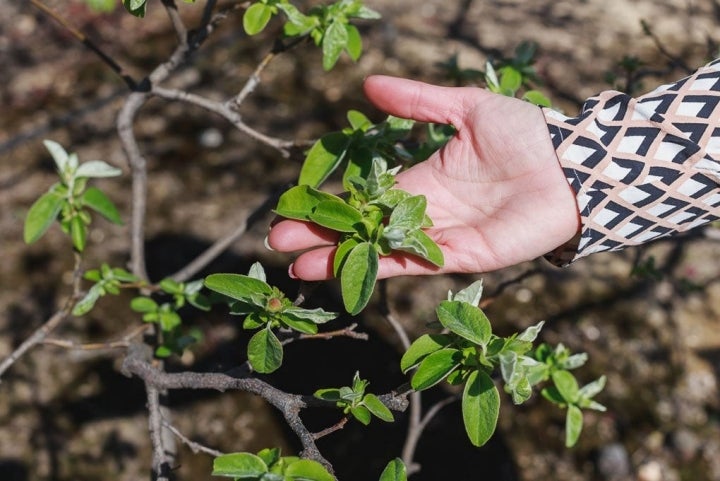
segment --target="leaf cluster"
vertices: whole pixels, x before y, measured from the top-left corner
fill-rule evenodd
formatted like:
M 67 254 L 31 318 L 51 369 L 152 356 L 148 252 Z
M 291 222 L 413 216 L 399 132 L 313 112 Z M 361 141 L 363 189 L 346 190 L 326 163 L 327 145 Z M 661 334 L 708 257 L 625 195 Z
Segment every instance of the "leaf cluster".
M 85 280 L 93 281 L 93 285 L 88 290 L 85 294 L 75 305 L 72 312 L 73 315 L 78 316 L 84 315 L 94 308 L 97 301 L 106 294 L 118 295 L 121 289 L 132 286 L 136 286 L 139 281 L 138 277 L 124 269 L 120 268 L 112 268 L 104 262 L 99 269 L 86 270 L 83 276 Z
M 352 315 L 359 313 L 367 304 L 374 290 L 380 256 L 387 256 L 393 251 L 403 251 L 420 257 L 437 266 L 442 266 L 444 261 L 442 251 L 422 229 L 433 226 L 426 214 L 426 198 L 421 195 L 412 195 L 405 191 L 393 188 L 399 167 L 388 170 L 385 160 L 376 156 L 366 177 L 350 176 L 347 180 L 349 191 L 342 197 L 320 191 L 308 185 L 300 185 L 290 189 L 280 197 L 276 210 L 277 214 L 289 218 L 311 222 L 340 233 L 338 246 L 333 259 L 333 271 L 335 276 L 340 278 L 342 294 L 345 308 Z
M 257 481 L 332 481 L 336 479 L 317 461 L 290 456 L 282 456 L 279 448 L 262 449 L 258 454 L 244 453 L 235 453 L 219 456 L 214 459 L 212 475 L 232 478 L 236 480 Z
M 411 380 L 411 386 L 418 391 L 430 388 L 444 380 L 453 385 L 464 385 L 462 397 L 462 411 L 465 428 L 470 441 L 477 446 L 483 445 L 492 435 L 496 427 L 500 405 L 499 392 L 491 377 L 499 368 L 505 389 L 516 405 L 525 402 L 532 394 L 532 388 L 542 382 L 552 378 L 553 385 L 543 390 L 543 396 L 562 407 L 569 408 L 566 444 L 574 445 L 582 423 L 582 416 L 578 417 L 579 408 L 605 409 L 591 398 L 603 388 L 604 377 L 597 381 L 584 390 L 558 385 L 558 380 L 569 384 L 568 377 L 575 379 L 567 370 L 579 367 L 584 361 L 586 355 L 572 355 L 561 345 L 552 351 L 547 345 L 542 345 L 533 353 L 533 344 L 543 326 L 541 322 L 509 337 L 500 337 L 493 333 L 489 319 L 477 305 L 482 295 L 482 283 L 478 281 L 454 295 L 450 292 L 447 300 L 440 303 L 436 310 L 439 322 L 444 332 L 437 334 L 426 334 L 415 340 L 400 360 L 403 372 L 416 368 Z
M 52 156 L 56 166 L 60 181 L 52 185 L 49 190 L 34 202 L 27 213 L 24 225 L 24 241 L 29 244 L 34 243 L 43 236 L 55 220 L 59 221 L 61 229 L 71 237 L 74 248 L 79 252 L 83 251 L 87 242 L 88 227 L 91 222 L 90 210 L 95 211 L 113 223 L 122 224 L 122 220 L 114 204 L 99 188 L 87 186 L 88 180 L 94 178 L 114 177 L 121 174 L 120 170 L 100 160 L 95 160 L 79 163 L 78 156 L 74 153 L 68 154 L 60 144 L 50 140 L 45 140 L 44 144 Z
M 149 296 L 139 296 L 132 299 L 130 305 L 131 309 L 142 314 L 142 321 L 157 324 L 160 328 L 162 335 L 162 341 L 155 351 L 156 357 L 165 358 L 175 354 L 180 354 L 189 346 L 200 340 L 201 336 L 198 331 L 191 331 L 187 335 L 181 332 L 182 320 L 179 310 L 188 304 L 203 311 L 208 311 L 211 306 L 211 299 L 201 292 L 203 281 L 197 280 L 186 283 L 177 282 L 169 278 L 161 280 L 157 287 L 161 296 L 171 300 L 165 301 L 159 301 Z
M 248 361 L 254 370 L 261 373 L 272 373 L 281 366 L 283 358 L 283 347 L 274 330 L 279 329 L 289 329 L 304 334 L 313 335 L 318 333 L 318 326 L 338 317 L 336 313 L 328 312 L 320 308 L 307 309 L 296 306 L 276 287 L 267 284 L 265 271 L 260 263 L 254 263 L 247 275 L 233 274 L 213 274 L 205 278 L 204 285 L 209 289 L 229 298 L 230 310 L 231 314 L 246 316 L 242 328 L 250 330 L 260 329 L 250 339 L 247 349 Z
M 383 404 L 377 396 L 371 393 L 366 393 L 366 389 L 369 383 L 367 380 L 361 379 L 357 371 L 353 378 L 352 386 L 345 386 L 338 388 L 326 388 L 318 390 L 313 394 L 316 398 L 335 403 L 336 406 L 342 409 L 344 414 L 353 416 L 357 420 L 365 425 L 369 424 L 374 416 L 386 422 L 394 422 L 394 417 L 391 411 Z
M 343 184 L 349 189 L 349 178 L 358 176 L 363 177 L 369 174 L 373 159 L 380 158 L 391 164 L 399 157 L 412 160 L 411 154 L 398 145 L 398 141 L 406 137 L 412 129 L 415 121 L 389 116 L 385 121 L 375 124 L 362 113 L 356 110 L 351 110 L 346 113 L 349 126 L 339 131 L 328 133 L 315 142 L 307 154 L 299 175 L 298 184 L 319 187 L 342 163 L 347 163 L 343 176 Z
M 321 48 L 323 56 L 323 66 L 324 70 L 330 70 L 334 67 L 343 51 L 347 52 L 353 61 L 357 61 L 363 50 L 361 36 L 357 27 L 350 23 L 350 19 L 380 19 L 380 14 L 364 5 L 361 0 L 340 0 L 332 4 L 314 6 L 306 14 L 301 12 L 298 8 L 287 0 L 260 0 L 250 5 L 243 17 L 243 28 L 247 34 L 254 35 L 263 31 L 273 16 L 281 12 L 285 15 L 286 19 L 283 29 L 284 36 L 290 37 L 309 36 L 316 45 Z

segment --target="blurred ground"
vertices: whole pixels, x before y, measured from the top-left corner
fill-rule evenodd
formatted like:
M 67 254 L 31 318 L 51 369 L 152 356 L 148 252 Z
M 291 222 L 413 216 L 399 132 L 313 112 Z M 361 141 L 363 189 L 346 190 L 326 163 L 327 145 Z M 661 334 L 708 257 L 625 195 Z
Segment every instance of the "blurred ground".
M 560 271 L 538 261 L 482 277 L 493 301 L 486 310 L 499 333 L 547 320 L 543 339 L 590 352 L 591 363 L 578 374 L 585 382 L 607 373 L 609 384 L 599 400 L 609 407 L 608 413 L 586 416 L 586 429 L 576 450 L 562 448 L 562 414 L 535 399 L 518 409 L 504 399 L 499 431 L 487 448 L 470 449 L 464 439 L 457 406 L 451 406 L 429 427 L 417 453 L 423 469 L 414 479 L 562 480 L 720 481 L 720 328 L 720 245 L 711 229 L 620 254 L 597 255 Z M 263 132 L 289 139 L 310 139 L 343 126 L 348 107 L 373 112 L 361 97 L 360 82 L 369 73 L 386 73 L 449 84 L 436 64 L 456 55 L 462 68 L 482 68 L 488 56 L 510 55 L 519 41 L 534 40 L 541 46 L 536 66 L 546 91 L 560 109 L 573 114 L 583 99 L 609 87 L 605 77 L 625 55 L 642 60 L 642 89 L 647 90 L 686 73 L 667 59 L 640 26 L 645 19 L 664 48 L 692 69 L 718 52 L 720 7 L 717 1 L 604 1 L 366 0 L 385 17 L 380 22 L 363 24 L 367 51 L 356 66 L 345 60 L 330 75 L 322 72 L 318 53 L 307 47 L 273 62 L 243 112 L 243 119 Z M 49 137 L 77 151 L 82 159 L 102 158 L 127 170 L 113 123 L 126 89 L 120 80 L 58 25 L 22 0 L 0 2 L 0 237 L 4 254 L 0 269 L 0 359 L 4 357 L 59 306 L 69 288 L 70 247 L 57 228 L 30 248 L 22 243 L 22 220 L 30 203 L 55 180 L 52 165 L 40 142 Z M 47 346 L 35 348 L 7 373 L 0 387 L 0 478 L 4 481 L 146 479 L 149 457 L 142 385 L 117 373 L 117 356 L 70 352 Z M 285 160 L 197 108 L 153 100 L 141 113 L 135 128 L 150 164 L 150 215 L 147 226 L 149 271 L 155 280 L 175 270 L 234 225 L 266 195 L 298 175 L 299 155 Z M 222 450 L 257 450 L 272 444 L 291 452 L 295 443 L 263 403 L 249 396 L 173 393 L 174 422 L 188 436 Z M 379 392 L 399 385 L 397 342 L 372 308 L 360 321 L 377 338 L 366 346 L 355 341 L 335 341 L 288 353 L 299 357 L 273 379 L 288 390 L 308 392 L 307 382 L 345 383 L 359 367 Z M 174 39 L 159 2 L 152 2 L 148 18 L 138 21 L 120 10 L 108 16 L 91 13 L 78 1 L 48 0 L 137 77 L 146 73 L 172 50 Z M 272 44 L 270 35 L 246 39 L 236 13 L 169 83 L 220 98 L 234 94 Z M 404 429 L 402 418 L 398 427 L 374 426 L 368 432 L 349 427 L 320 444 L 346 481 L 376 479 L 383 463 L 399 453 Z M 413 334 L 418 335 L 448 288 L 457 289 L 475 279 L 466 275 L 429 279 L 397 279 L 387 283 L 395 312 Z M 190 318 L 207 333 L 205 346 L 195 353 L 195 369 L 224 370 L 241 360 L 243 336 L 220 314 Z M 138 323 L 124 299 L 103 301 L 91 315 L 69 322 L 57 336 L 84 342 L 119 337 Z M 258 258 L 267 266 L 272 280 L 282 284 L 289 257 L 267 252 L 261 244 L 270 218 L 266 216 L 212 268 L 241 272 Z M 86 266 L 105 261 L 121 266 L 128 257 L 127 228 L 96 222 Z M 184 450 L 177 473 L 180 479 L 210 479 L 210 458 Z M 101 183 L 127 217 L 129 178 Z M 338 302 L 334 284 L 319 287 L 310 302 L 331 307 Z M 181 4 L 185 18 L 198 18 L 200 6 Z M 338 364 L 337 373 L 324 375 L 316 365 Z M 334 420 L 318 417 L 318 430 Z M 632 276 L 633 266 L 644 267 L 642 275 Z M 498 293 L 506 281 L 523 277 Z M 429 393 L 426 405 L 441 393 Z

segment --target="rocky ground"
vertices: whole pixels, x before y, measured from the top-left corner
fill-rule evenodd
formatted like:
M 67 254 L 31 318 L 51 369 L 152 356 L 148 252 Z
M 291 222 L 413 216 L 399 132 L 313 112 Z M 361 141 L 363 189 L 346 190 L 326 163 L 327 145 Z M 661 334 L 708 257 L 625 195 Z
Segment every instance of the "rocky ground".
M 518 409 L 505 399 L 498 433 L 487 447 L 472 450 L 464 439 L 457 405 L 448 406 L 430 426 L 417 451 L 423 470 L 412 479 L 720 481 L 720 328 L 720 247 L 716 231 L 711 228 L 683 238 L 617 254 L 596 255 L 561 271 L 539 261 L 483 276 L 491 299 L 486 311 L 500 333 L 546 320 L 544 339 L 590 353 L 591 363 L 578 375 L 586 382 L 605 372 L 609 382 L 601 398 L 609 412 L 588 416 L 580 445 L 571 451 L 562 447 L 562 414 L 535 399 Z M 359 91 L 362 78 L 371 73 L 387 73 L 447 84 L 438 64 L 456 55 L 462 68 L 482 68 L 488 56 L 510 55 L 519 41 L 535 40 L 541 48 L 536 66 L 546 93 L 567 113 L 576 112 L 582 99 L 609 87 L 606 73 L 615 72 L 618 87 L 626 81 L 616 63 L 626 55 L 642 60 L 638 90 L 646 90 L 684 74 L 683 66 L 697 67 L 718 51 L 720 7 L 717 1 L 522 0 L 366 0 L 385 17 L 380 22 L 363 24 L 367 51 L 356 66 L 345 60 L 334 72 L 323 74 L 318 54 L 308 47 L 273 61 L 241 115 L 257 129 L 283 138 L 308 139 L 343 126 L 348 107 L 372 112 Z M 31 202 L 53 182 L 52 165 L 40 142 L 51 137 L 78 152 L 82 159 L 102 158 L 127 170 L 113 123 L 126 91 L 122 82 L 62 28 L 22 0 L 8 0 L 0 4 L 0 233 L 4 255 L 0 268 L 0 359 L 4 357 L 57 309 L 70 287 L 71 249 L 59 229 L 52 229 L 42 241 L 29 247 L 22 243 L 22 220 Z M 0 385 L 0 479 L 9 481 L 62 480 L 131 480 L 147 478 L 149 447 L 142 384 L 117 372 L 121 353 L 78 352 L 40 345 L 10 369 Z M 135 127 L 149 164 L 151 186 L 147 227 L 149 271 L 155 280 L 181 266 L 215 239 L 227 233 L 270 192 L 297 176 L 299 158 L 285 160 L 201 110 L 154 100 L 142 111 Z M 271 410 L 256 398 L 239 394 L 173 393 L 170 400 L 176 426 L 187 436 L 221 450 L 257 450 L 274 444 L 290 452 L 298 447 Z M 403 382 L 397 370 L 398 348 L 393 335 L 373 308 L 359 320 L 372 342 L 341 340 L 288 350 L 296 359 L 271 380 L 293 392 L 307 392 L 323 382 L 346 381 L 358 366 L 380 392 Z M 107 16 L 89 12 L 80 1 L 47 1 L 105 49 L 134 76 L 144 75 L 172 50 L 174 39 L 159 2 L 152 2 L 148 18 L 138 21 L 120 10 Z M 236 92 L 272 43 L 269 35 L 246 39 L 235 12 L 170 83 L 221 98 Z M 319 444 L 334 462 L 343 481 L 376 479 L 382 465 L 401 449 L 405 419 L 397 427 L 375 426 L 366 431 L 350 426 Z M 420 335 L 437 301 L 476 277 L 450 276 L 432 279 L 394 279 L 387 284 L 394 311 L 413 336 Z M 206 333 L 203 347 L 181 362 L 199 369 L 224 370 L 241 360 L 244 336 L 220 313 L 190 319 Z M 117 339 L 139 323 L 123 298 L 102 302 L 92 314 L 66 323 L 56 337 L 81 342 Z M 266 251 L 261 243 L 271 217 L 266 214 L 213 268 L 241 272 L 259 258 L 278 282 L 283 282 L 288 257 Z M 92 231 L 87 266 L 106 261 L 119 266 L 128 260 L 128 229 L 98 221 Z M 209 479 L 211 459 L 182 447 L 178 479 Z M 129 214 L 128 175 L 119 180 L 100 182 L 125 215 Z M 337 306 L 335 285 L 319 287 L 311 301 Z M 181 4 L 183 17 L 198 18 L 199 5 Z M 650 25 L 655 39 L 642 32 L 641 19 Z M 337 372 L 325 374 L 317 366 L 337 365 Z M 321 429 L 334 419 L 310 419 Z M 442 394 L 428 393 L 426 407 Z M 661 49 L 682 62 L 671 64 Z

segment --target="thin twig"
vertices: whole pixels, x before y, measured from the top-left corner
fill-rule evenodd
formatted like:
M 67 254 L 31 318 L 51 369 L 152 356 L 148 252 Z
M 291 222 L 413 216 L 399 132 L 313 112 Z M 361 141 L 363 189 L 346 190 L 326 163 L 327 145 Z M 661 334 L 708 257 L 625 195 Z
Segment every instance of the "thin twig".
M 29 350 L 36 345 L 43 342 L 47 337 L 51 333 L 69 317 L 80 295 L 81 268 L 82 258 L 80 254 L 76 252 L 74 254 L 74 265 L 73 272 L 72 293 L 65 302 L 63 307 L 55 313 L 41 326 L 37 329 L 24 341 L 6 358 L 0 364 L 0 377 L 23 355 Z
M 684 70 L 687 74 L 691 74 L 694 70 L 687 65 L 682 58 L 671 53 L 667 49 L 660 39 L 656 36 L 651 27 L 645 20 L 641 20 L 641 25 L 644 33 L 652 39 L 658 51 L 668 59 L 674 65 Z
M 148 330 L 151 326 L 149 323 L 138 326 L 129 333 L 118 340 L 95 343 L 80 343 L 73 341 L 61 339 L 49 338 L 42 341 L 43 344 L 50 345 L 70 350 L 88 351 L 122 349 L 127 349 L 133 341 L 133 339 Z
M 169 430 L 193 451 L 196 455 L 199 451 L 210 455 L 214 457 L 218 457 L 223 455 L 224 453 L 220 451 L 213 449 L 191 440 L 185 436 L 174 426 L 165 420 L 163 420 L 162 423 L 165 428 Z
M 95 44 L 83 33 L 74 27 L 59 14 L 51 8 L 38 0 L 30 0 L 30 3 L 51 17 L 61 25 L 72 35 L 95 54 L 114 71 L 119 75 L 131 90 L 136 90 L 138 85 L 136 81 L 113 59 Z
M 159 389 L 146 381 L 147 407 L 149 412 L 148 421 L 148 427 L 150 434 L 152 446 L 152 468 L 154 481 L 169 481 L 170 477 L 170 469 L 165 450 L 162 432 L 163 428 Z
M 277 150 L 284 158 L 288 158 L 290 154 L 288 149 L 296 146 L 298 142 L 275 138 L 262 133 L 252 128 L 242 121 L 241 116 L 236 112 L 228 107 L 226 104 L 208 99 L 196 94 L 185 91 L 154 86 L 151 92 L 156 96 L 168 100 L 175 100 L 185 102 L 200 107 L 217 114 L 223 117 L 237 129 L 252 138 Z
M 354 331 L 358 327 L 357 323 L 353 323 L 345 328 L 332 331 L 322 332 L 315 334 L 302 334 L 297 338 L 301 340 L 312 339 L 327 340 L 338 337 L 346 337 L 361 340 L 368 340 L 368 334 Z
M 245 216 L 234 230 L 218 240 L 212 245 L 184 267 L 170 276 L 173 279 L 179 282 L 184 282 L 191 278 L 224 252 L 235 242 L 244 235 L 248 228 L 271 208 L 276 204 L 281 192 L 276 192 L 266 198 L 263 203 L 251 211 L 249 215 Z
M 422 400 L 421 393 L 413 390 L 409 395 L 409 403 L 410 407 L 409 418 L 407 433 L 401 456 L 406 466 L 410 467 L 416 465 L 413 461 L 417 444 L 418 432 L 423 431 L 420 427 L 422 410 Z M 385 319 L 393 329 L 398 337 L 403 347 L 403 351 L 407 351 L 411 344 L 408 334 L 402 325 L 393 315 L 390 308 L 389 299 L 387 289 L 387 281 L 383 280 L 380 285 L 381 299 L 381 311 Z
M 408 433 L 405 446 L 404 446 L 402 458 L 407 467 L 407 471 L 408 476 L 420 470 L 420 465 L 416 463 L 412 462 L 415 450 L 421 436 L 428 424 L 441 409 L 447 405 L 458 400 L 459 396 L 455 395 L 440 401 L 432 406 L 421 420 L 415 427 L 413 431 Z
M 328 435 L 332 433 L 340 430 L 344 428 L 348 421 L 348 417 L 346 416 L 341 419 L 338 423 L 325 429 L 313 434 L 313 438 L 316 440 Z

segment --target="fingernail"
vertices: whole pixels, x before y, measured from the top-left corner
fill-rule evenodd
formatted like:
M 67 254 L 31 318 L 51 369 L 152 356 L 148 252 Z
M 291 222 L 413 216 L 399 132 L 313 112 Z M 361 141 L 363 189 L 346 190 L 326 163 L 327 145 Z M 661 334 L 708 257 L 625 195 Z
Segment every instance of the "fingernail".
M 290 264 L 288 268 L 288 276 L 292 279 L 296 280 L 299 279 L 297 275 L 294 272 L 294 264 Z
M 265 236 L 263 243 L 264 243 L 265 248 L 269 250 L 270 251 L 274 251 L 274 249 L 270 246 L 269 241 L 269 236 Z

